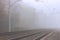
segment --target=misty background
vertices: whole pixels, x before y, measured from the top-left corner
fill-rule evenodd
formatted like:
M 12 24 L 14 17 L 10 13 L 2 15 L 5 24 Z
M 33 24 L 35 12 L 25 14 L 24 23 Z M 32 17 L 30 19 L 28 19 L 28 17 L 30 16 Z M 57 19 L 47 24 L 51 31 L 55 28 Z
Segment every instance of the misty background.
M 9 11 L 7 10 L 7 14 L 6 13 L 3 13 L 5 15 L 5 18 L 3 18 L 2 20 L 5 20 L 6 19 L 6 21 L 2 22 L 5 23 L 5 24 L 0 25 L 6 30 L 9 30 L 9 31 L 23 31 L 23 30 L 33 30 L 33 29 L 55 29 L 55 30 L 59 30 L 60 29 L 60 0 L 10 0 L 10 5 L 8 5 L 8 3 L 6 2 L 6 5 L 8 5 L 8 6 L 7 6 L 8 8 L 6 8 L 7 9 L 9 8 Z M 6 15 L 8 16 L 9 18 L 6 17 Z M 8 22 L 8 19 L 9 19 L 9 22 Z M 5 25 L 5 26 L 2 26 L 2 25 Z M 7 28 L 7 29 L 5 29 L 5 28 Z M 9 23 L 9 26 L 8 26 Z M 6 24 L 6 23 L 8 23 Z M 4 27 L 6 27 L 4 28 Z M 5 4 L 5 3 L 4 3 Z M 5 6 L 5 5 L 4 5 Z M 5 7 L 4 7 L 5 8 Z M 4 11 L 3 11 L 4 12 Z M 6 12 L 6 11 L 5 11 Z M 5 15 L 6 14 L 6 15 Z M 8 27 L 7 26 L 8 26 Z

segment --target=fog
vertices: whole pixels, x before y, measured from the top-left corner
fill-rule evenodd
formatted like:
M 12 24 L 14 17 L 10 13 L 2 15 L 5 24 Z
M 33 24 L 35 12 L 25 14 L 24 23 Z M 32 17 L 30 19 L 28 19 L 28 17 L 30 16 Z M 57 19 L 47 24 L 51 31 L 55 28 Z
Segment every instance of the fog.
M 10 6 L 10 17 L 11 25 L 10 23 L 11 28 L 10 26 L 12 32 L 13 31 L 19 31 L 26 30 L 39 29 L 60 29 L 60 0 L 20 0 L 22 1 L 17 1 L 16 3 L 16 1 L 12 4 Z

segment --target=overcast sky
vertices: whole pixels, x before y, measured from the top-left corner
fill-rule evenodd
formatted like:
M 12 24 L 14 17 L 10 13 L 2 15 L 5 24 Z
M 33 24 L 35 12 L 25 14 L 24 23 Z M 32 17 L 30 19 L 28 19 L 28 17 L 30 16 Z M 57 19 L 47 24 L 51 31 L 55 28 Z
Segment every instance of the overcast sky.
M 60 13 L 60 0 L 37 0 L 39 1 L 33 0 L 24 0 L 22 1 L 24 5 L 30 6 L 34 8 L 38 11 L 42 10 L 43 12 L 47 14 L 56 13 Z

